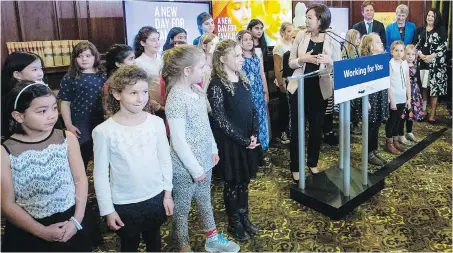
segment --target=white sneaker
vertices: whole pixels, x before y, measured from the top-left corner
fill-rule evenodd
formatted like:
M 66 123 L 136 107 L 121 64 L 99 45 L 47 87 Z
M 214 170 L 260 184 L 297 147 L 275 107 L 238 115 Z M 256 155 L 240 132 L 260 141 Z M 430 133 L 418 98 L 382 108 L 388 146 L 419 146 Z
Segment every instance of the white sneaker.
M 414 135 L 413 133 L 407 133 L 406 136 L 407 139 L 413 142 L 418 143 L 419 141 Z
M 288 138 L 286 133 L 284 131 L 281 135 L 280 140 L 281 143 L 284 144 L 288 144 L 290 143 L 290 139 Z
M 228 240 L 223 234 L 217 234 L 217 235 L 207 239 L 205 245 L 205 250 L 208 252 L 235 252 L 233 253 L 239 252 L 240 248 L 239 245 L 233 242 Z
M 412 143 L 411 142 L 407 140 L 405 136 L 399 136 L 398 141 L 402 144 L 408 146 L 410 146 L 414 144 Z

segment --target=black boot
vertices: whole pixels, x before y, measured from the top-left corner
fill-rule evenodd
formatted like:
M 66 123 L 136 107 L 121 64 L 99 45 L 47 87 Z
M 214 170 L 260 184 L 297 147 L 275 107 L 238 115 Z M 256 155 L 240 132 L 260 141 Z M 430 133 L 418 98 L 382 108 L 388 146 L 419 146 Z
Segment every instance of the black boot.
M 224 191 L 224 201 L 226 210 L 228 217 L 228 228 L 227 230 L 230 234 L 234 238 L 239 241 L 245 241 L 251 238 L 250 237 L 245 230 L 241 222 L 238 207 L 238 195 L 237 186 L 230 185 L 225 182 Z
M 259 230 L 259 228 L 250 222 L 249 218 L 248 197 L 249 197 L 248 188 L 248 184 L 246 184 L 238 186 L 238 199 L 239 209 L 240 219 L 243 226 L 247 233 L 251 236 L 252 236 L 256 235 Z

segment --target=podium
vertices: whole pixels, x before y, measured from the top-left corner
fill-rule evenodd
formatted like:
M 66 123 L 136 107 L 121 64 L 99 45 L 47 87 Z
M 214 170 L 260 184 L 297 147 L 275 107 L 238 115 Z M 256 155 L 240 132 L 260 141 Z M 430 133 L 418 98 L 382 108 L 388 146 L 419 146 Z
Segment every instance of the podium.
M 338 167 L 333 167 L 305 179 L 305 127 L 304 104 L 304 78 L 330 74 L 317 71 L 297 76 L 289 77 L 288 80 L 298 80 L 298 91 L 299 169 L 300 176 L 299 185 L 290 185 L 290 198 L 335 220 L 339 220 L 383 189 L 385 185 L 385 176 L 375 176 L 368 173 L 368 95 L 389 88 L 390 83 L 389 76 L 389 54 L 383 54 L 333 62 L 334 79 L 334 97 L 335 103 L 340 105 L 340 145 Z M 362 97 L 362 170 L 350 167 L 350 100 Z

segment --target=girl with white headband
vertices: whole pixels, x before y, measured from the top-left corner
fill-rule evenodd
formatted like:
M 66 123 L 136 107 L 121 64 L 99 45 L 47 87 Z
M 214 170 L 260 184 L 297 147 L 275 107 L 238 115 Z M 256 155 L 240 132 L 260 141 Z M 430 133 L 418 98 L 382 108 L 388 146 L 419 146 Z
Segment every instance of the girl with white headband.
M 19 84 L 7 96 L 8 101 L 3 109 L 7 118 L 8 128 L 1 127 L 3 131 L 7 130 L 6 139 L 2 144 L 1 153 L 1 211 L 6 218 L 5 233 L 1 251 L 91 251 L 92 241 L 88 235 L 90 223 L 95 225 L 85 212 L 88 190 L 88 183 L 84 168 L 77 137 L 70 132 L 53 128 L 58 118 L 57 101 L 54 94 L 44 83 L 27 81 Z

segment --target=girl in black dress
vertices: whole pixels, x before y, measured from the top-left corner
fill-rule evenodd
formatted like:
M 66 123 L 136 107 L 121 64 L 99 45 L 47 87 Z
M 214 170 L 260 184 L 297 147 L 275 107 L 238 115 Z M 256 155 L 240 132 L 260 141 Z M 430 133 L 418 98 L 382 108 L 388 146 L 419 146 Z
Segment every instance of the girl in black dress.
M 228 217 L 228 232 L 237 240 L 244 241 L 257 233 L 258 228 L 251 223 L 248 216 L 248 186 L 252 175 L 256 173 L 258 153 L 256 147 L 260 145 L 257 141 L 258 131 L 257 113 L 252 100 L 249 82 L 241 71 L 243 61 L 242 50 L 239 44 L 232 40 L 223 40 L 217 44 L 213 57 L 212 78 L 208 90 L 208 98 L 212 111 L 213 132 L 218 148 L 220 160 L 218 164 L 225 182 L 224 189 L 224 201 Z

